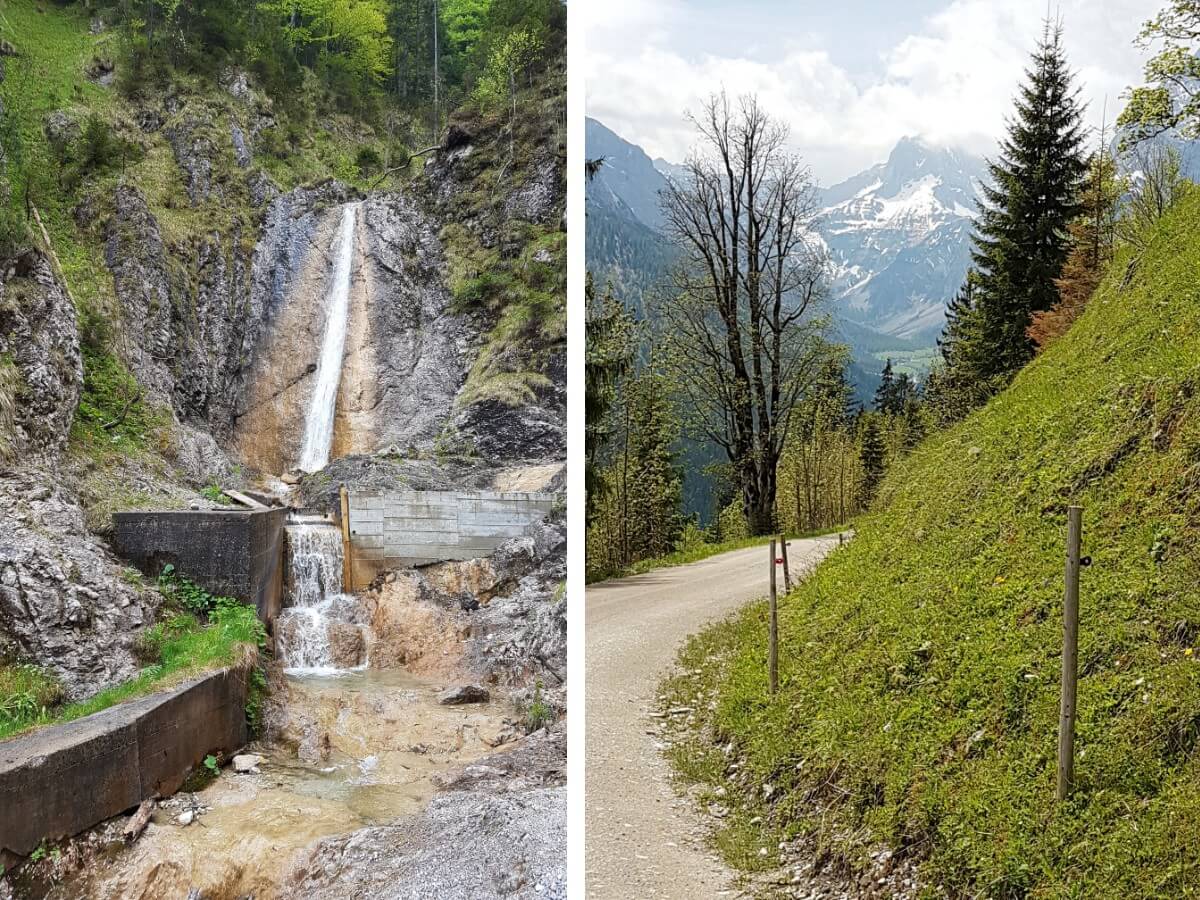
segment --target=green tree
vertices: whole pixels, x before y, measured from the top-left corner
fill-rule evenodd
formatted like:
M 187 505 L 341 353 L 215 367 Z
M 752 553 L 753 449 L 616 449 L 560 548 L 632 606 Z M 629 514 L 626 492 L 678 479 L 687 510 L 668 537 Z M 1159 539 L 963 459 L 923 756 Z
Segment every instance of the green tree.
M 876 415 L 866 414 L 861 425 L 859 454 L 862 473 L 859 489 L 859 504 L 864 507 L 871 503 L 886 472 L 886 449 Z
M 585 487 L 587 498 L 587 521 L 591 523 L 598 494 L 605 484 L 600 477 L 600 456 L 615 431 L 609 415 L 616 400 L 620 381 L 628 372 L 633 360 L 635 343 L 634 334 L 635 323 L 624 306 L 614 297 L 610 284 L 603 297 L 596 297 L 593 279 L 590 272 L 587 277 L 585 291 L 587 313 L 585 329 L 586 339 L 585 362 Z
M 779 465 L 777 510 L 778 526 L 796 534 L 845 522 L 855 510 L 855 485 L 859 477 L 854 437 L 849 428 L 849 407 L 854 393 L 846 376 L 847 354 L 843 347 L 833 348 L 829 359 L 822 367 L 811 390 L 794 413 L 791 428 Z
M 541 38 L 533 28 L 521 27 L 511 32 L 495 45 L 489 57 L 487 66 L 477 84 L 473 95 L 483 109 L 492 108 L 507 100 L 510 106 L 510 155 L 515 155 L 515 143 L 518 89 L 524 77 L 531 77 L 532 67 L 542 53 L 544 46 Z
M 1059 298 L 1056 285 L 1071 245 L 1067 227 L 1080 213 L 1079 187 L 1087 166 L 1082 147 L 1084 138 L 1079 100 L 1063 49 L 1061 27 L 1047 24 L 1016 102 L 1016 112 L 998 158 L 989 165 L 992 183 L 985 186 L 972 253 L 977 285 L 972 310 L 961 325 L 970 325 L 989 352 L 968 360 L 979 369 L 956 373 L 956 377 L 972 380 L 989 390 L 1006 381 L 1032 357 L 1034 347 L 1027 333 L 1033 313 L 1050 309 Z
M 988 368 L 990 351 L 985 339 L 981 322 L 982 314 L 977 304 L 976 275 L 970 271 L 959 291 L 948 306 L 943 330 L 937 341 L 940 357 L 927 378 L 924 391 L 926 402 L 936 420 L 943 425 L 959 420 L 987 400 L 1000 383 L 998 378 L 984 375 Z
M 889 357 L 881 373 L 880 383 L 876 390 L 874 397 L 874 406 L 877 411 L 889 412 L 894 401 L 895 387 L 895 381 L 893 371 L 892 361 Z
M 1156 16 L 1145 23 L 1137 42 L 1144 50 L 1158 45 L 1159 51 L 1145 63 L 1144 74 L 1146 84 L 1132 89 L 1126 107 L 1118 120 L 1118 125 L 1126 128 L 1126 142 L 1137 142 L 1177 127 L 1186 138 L 1194 139 L 1200 136 L 1200 60 L 1196 55 L 1200 41 L 1200 0 L 1171 0 Z
M 603 467 L 597 475 L 603 486 L 595 492 L 595 506 L 587 541 L 588 569 L 592 577 L 619 573 L 638 560 L 660 556 L 672 551 L 685 522 L 681 514 L 682 475 L 678 467 L 675 448 L 680 435 L 679 418 L 672 406 L 664 372 L 654 356 L 642 370 L 625 378 L 612 408 L 613 431 L 607 443 Z
M 317 71 L 331 88 L 342 95 L 356 99 L 380 84 L 391 71 L 391 36 L 388 31 L 388 0 L 259 0 L 257 11 L 272 19 L 282 31 L 285 43 L 296 55 L 298 60 Z
M 1136 152 L 1135 157 L 1142 177 L 1135 184 L 1115 223 L 1116 237 L 1140 250 L 1144 249 L 1156 223 L 1192 184 L 1182 174 L 1179 152 L 1173 147 L 1147 145 Z

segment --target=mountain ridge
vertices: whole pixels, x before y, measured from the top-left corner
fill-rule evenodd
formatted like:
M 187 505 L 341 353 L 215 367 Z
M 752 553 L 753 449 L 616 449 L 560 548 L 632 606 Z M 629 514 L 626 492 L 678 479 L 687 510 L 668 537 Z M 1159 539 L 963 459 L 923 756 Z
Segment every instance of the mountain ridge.
M 958 289 L 969 265 L 969 240 L 979 180 L 986 175 L 983 161 L 960 150 L 937 147 L 918 137 L 902 138 L 886 160 L 832 186 L 817 189 L 816 198 L 821 210 L 820 234 L 832 262 L 831 294 L 836 330 L 853 351 L 860 396 L 869 398 L 883 354 L 894 344 L 897 350 L 932 350 L 943 321 L 945 305 Z M 587 119 L 587 156 L 606 160 L 587 188 L 589 269 L 602 281 L 611 280 L 618 295 L 640 314 L 645 314 L 644 294 L 663 274 L 646 267 L 663 265 L 674 253 L 662 234 L 663 220 L 656 198 L 671 177 L 683 175 L 683 168 L 661 158 L 655 159 L 593 118 Z

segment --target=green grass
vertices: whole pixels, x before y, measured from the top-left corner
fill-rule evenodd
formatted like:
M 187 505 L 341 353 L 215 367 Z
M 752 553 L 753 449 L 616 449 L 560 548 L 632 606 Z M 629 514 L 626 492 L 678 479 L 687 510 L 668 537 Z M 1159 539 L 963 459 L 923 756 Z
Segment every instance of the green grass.
M 764 606 L 759 604 L 694 639 L 681 658 L 685 674 L 670 683 L 671 702 L 695 707 L 701 752 L 675 755 L 684 775 L 728 787 L 736 809 L 721 839 L 728 858 L 745 864 L 748 849 L 801 833 L 814 838 L 832 865 L 857 869 L 871 845 L 886 844 L 920 861 L 924 880 L 952 897 L 1039 898 L 1143 898 L 1191 895 L 1200 877 L 1200 662 L 1200 278 L 1200 195 L 1191 195 L 1165 220 L 1142 260 L 1123 252 L 1081 321 L 988 406 L 949 431 L 934 435 L 888 476 L 875 510 L 856 523 L 857 538 L 781 604 L 780 693 L 773 701 L 766 691 Z M 1065 512 L 1071 502 L 1084 505 L 1084 552 L 1094 560 L 1082 578 L 1077 786 L 1068 803 L 1054 802 Z M 762 784 L 775 787 L 767 803 Z
M 82 305 L 97 303 L 112 290 L 103 262 L 103 248 L 97 243 L 78 240 L 71 211 L 78 198 L 58 188 L 57 179 L 60 167 L 42 131 L 45 115 L 59 109 L 88 109 L 106 113 L 114 106 L 112 91 L 91 82 L 85 75 L 87 65 L 97 53 L 106 53 L 114 39 L 112 35 L 91 36 L 87 12 L 80 6 L 12 0 L 0 12 L 0 34 L 14 43 L 21 55 L 6 61 L 6 77 L 0 91 L 20 130 L 29 175 L 31 200 L 39 209 L 77 302 Z M 19 180 L 12 185 L 12 206 L 23 208 L 26 183 Z
M 181 613 L 148 629 L 142 640 L 144 654 L 155 661 L 133 678 L 82 701 L 63 706 L 56 705 L 62 693 L 51 677 L 30 666 L 0 666 L 0 740 L 38 727 L 75 720 L 149 693 L 167 688 L 200 673 L 226 667 L 252 666 L 264 639 L 263 627 L 254 608 L 231 600 L 216 600 L 206 623 L 189 613 Z M 22 700 L 25 694 L 34 694 L 38 702 L 30 704 Z M 19 714 L 6 716 L 3 711 L 9 703 Z
M 722 542 L 696 544 L 673 552 L 664 556 L 641 560 L 634 563 L 621 575 L 608 577 L 624 577 L 641 574 L 657 569 L 679 566 L 700 561 L 719 554 L 760 546 L 766 546 L 772 538 L 759 536 L 735 539 Z M 816 531 L 802 535 L 790 535 L 786 538 L 790 541 L 830 534 L 836 534 L 838 529 Z

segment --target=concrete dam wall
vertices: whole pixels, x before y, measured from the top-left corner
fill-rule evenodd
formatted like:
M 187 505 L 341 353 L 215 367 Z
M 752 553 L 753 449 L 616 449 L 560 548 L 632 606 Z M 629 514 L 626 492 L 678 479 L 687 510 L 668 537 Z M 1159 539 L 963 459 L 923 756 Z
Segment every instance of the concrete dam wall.
M 160 511 L 114 513 L 114 543 L 119 554 L 150 576 L 157 576 L 168 563 L 174 565 L 177 571 L 214 595 L 231 597 L 256 606 L 261 619 L 270 627 L 283 605 L 283 582 L 282 565 L 288 509 L 279 508 L 264 510 Z
M 471 491 L 407 491 L 385 492 L 352 491 L 347 494 L 348 539 L 351 557 L 347 580 L 349 590 L 364 590 L 383 571 L 451 560 L 466 560 L 491 555 L 502 543 L 524 534 L 553 509 L 554 494 L 538 493 Z

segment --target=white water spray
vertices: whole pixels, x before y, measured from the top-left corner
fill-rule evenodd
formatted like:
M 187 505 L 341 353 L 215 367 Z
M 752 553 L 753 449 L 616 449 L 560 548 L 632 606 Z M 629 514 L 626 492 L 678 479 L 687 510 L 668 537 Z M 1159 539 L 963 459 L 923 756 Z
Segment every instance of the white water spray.
M 299 466 L 304 471 L 313 472 L 323 468 L 329 461 L 332 443 L 337 399 L 342 371 L 349 312 L 350 293 L 352 282 L 356 224 L 359 204 L 349 204 L 343 210 L 341 223 L 333 248 L 335 261 L 326 301 L 327 311 L 325 330 L 311 403 L 306 420 Z
M 346 606 L 354 602 L 353 598 L 342 593 L 343 579 L 343 548 L 341 530 L 330 524 L 299 523 L 287 525 L 287 529 L 292 586 L 292 605 L 281 613 L 281 625 L 278 629 L 278 653 L 287 670 L 294 673 L 331 674 L 340 671 L 334 661 L 329 639 L 329 628 L 335 605 Z

